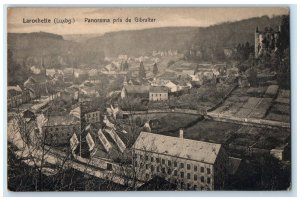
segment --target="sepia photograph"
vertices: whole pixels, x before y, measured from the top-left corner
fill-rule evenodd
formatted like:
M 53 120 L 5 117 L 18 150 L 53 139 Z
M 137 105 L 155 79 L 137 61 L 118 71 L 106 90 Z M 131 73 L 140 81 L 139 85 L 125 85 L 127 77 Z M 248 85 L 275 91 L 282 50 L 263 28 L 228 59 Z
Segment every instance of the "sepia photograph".
M 6 104 L 7 108 L 7 161 L 3 161 L 7 169 L 7 189 L 12 192 L 129 191 L 240 191 L 291 191 L 293 186 L 291 172 L 294 161 L 291 160 L 291 97 L 290 14 L 289 7 L 119 7 L 112 8 L 104 7 L 20 7 L 8 6 L 7 11 L 7 68 Z

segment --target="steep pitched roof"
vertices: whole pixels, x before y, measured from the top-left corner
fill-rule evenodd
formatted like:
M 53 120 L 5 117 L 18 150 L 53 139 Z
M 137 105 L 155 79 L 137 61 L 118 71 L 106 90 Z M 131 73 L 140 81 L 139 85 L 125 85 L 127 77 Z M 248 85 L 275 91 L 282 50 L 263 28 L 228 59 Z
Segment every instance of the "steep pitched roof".
M 80 120 L 76 117 L 72 115 L 59 115 L 55 116 L 50 116 L 47 121 L 47 126 L 51 126 L 66 125 L 70 125 L 79 124 L 80 122 Z
M 153 93 L 168 93 L 168 88 L 163 86 L 151 86 L 149 91 Z
M 146 132 L 141 132 L 138 138 L 132 148 L 161 154 L 178 157 L 210 164 L 214 164 L 220 150 L 221 144 L 210 143 L 206 142 L 187 139 L 162 135 Z
M 34 79 L 31 77 L 29 77 L 24 83 L 24 87 L 26 87 L 31 84 L 35 84 L 36 83 Z
M 140 94 L 149 93 L 150 86 L 140 85 L 128 85 L 124 86 L 124 87 L 127 92 L 127 93 L 132 94 Z
M 22 90 L 19 86 L 19 85 L 15 86 L 8 86 L 7 89 L 8 97 L 12 97 L 17 95 L 22 94 Z
M 8 90 L 13 90 L 17 91 L 22 92 L 22 90 L 19 85 L 15 86 L 7 86 L 7 90 L 10 91 Z

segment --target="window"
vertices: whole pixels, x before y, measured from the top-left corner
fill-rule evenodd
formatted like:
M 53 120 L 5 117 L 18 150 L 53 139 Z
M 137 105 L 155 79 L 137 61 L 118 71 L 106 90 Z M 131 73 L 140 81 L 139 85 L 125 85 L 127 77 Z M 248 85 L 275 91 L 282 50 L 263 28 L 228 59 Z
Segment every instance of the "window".
M 184 172 L 181 172 L 181 178 L 184 178 Z
M 180 164 L 181 168 L 184 168 L 184 164 L 182 163 Z
M 159 158 L 156 158 L 156 162 L 159 163 Z
M 187 179 L 190 179 L 190 173 L 187 173 Z
M 190 168 L 190 164 L 187 164 L 187 170 L 190 170 L 191 166 Z
M 174 162 L 174 167 L 177 167 L 177 162 Z
M 149 167 L 148 163 L 147 165 L 146 163 L 146 169 L 150 168 Z
M 57 131 L 60 129 L 58 128 L 54 129 Z
M 168 173 L 170 176 L 172 172 L 171 169 L 168 169 Z
M 147 162 L 148 160 L 148 156 L 146 154 L 145 159 Z
M 171 166 L 171 162 L 172 161 L 168 160 L 168 166 Z
M 204 167 L 201 167 L 201 173 L 205 172 L 204 171 Z
M 197 169 L 197 166 L 195 164 L 194 166 L 194 170 L 196 173 Z
M 189 189 L 191 189 L 191 184 L 189 182 L 187 185 L 188 190 Z
M 149 177 L 149 174 L 146 174 L 146 179 L 150 178 Z
M 195 173 L 194 177 L 194 181 L 197 181 L 197 175 Z
M 112 168 L 112 164 L 108 163 L 107 164 L 107 170 L 110 170 L 111 172 Z
M 211 183 L 211 179 L 209 178 L 207 178 L 207 183 L 210 184 Z
M 154 169 L 154 166 L 152 164 L 151 166 L 151 170 L 153 173 Z
M 134 154 L 134 158 L 137 158 L 137 154 Z
M 197 185 L 194 185 L 193 189 L 194 188 L 195 191 L 197 189 Z
M 177 176 L 177 170 L 174 170 L 174 176 Z
M 151 156 L 151 162 L 155 161 L 154 160 L 153 156 L 152 158 Z
M 162 173 L 166 173 L 166 170 L 163 166 L 162 171 Z
M 135 166 L 138 167 L 138 164 L 136 160 L 135 162 Z
M 211 169 L 209 168 L 207 168 L 207 174 L 210 174 L 211 173 Z
M 204 176 L 201 176 L 201 182 L 204 182 Z
M 141 156 L 140 154 L 140 160 L 144 159 L 143 158 L 142 154 Z
M 165 164 L 165 159 L 162 159 L 162 164 Z
M 160 168 L 158 166 L 156 169 L 157 172 L 160 172 Z

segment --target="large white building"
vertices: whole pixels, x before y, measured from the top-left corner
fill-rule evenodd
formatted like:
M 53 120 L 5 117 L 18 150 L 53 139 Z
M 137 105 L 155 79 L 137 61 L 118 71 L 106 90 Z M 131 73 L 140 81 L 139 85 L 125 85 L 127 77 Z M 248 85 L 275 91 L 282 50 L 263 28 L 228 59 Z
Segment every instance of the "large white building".
M 142 131 L 132 148 L 134 158 L 133 163 L 137 179 L 145 182 L 156 176 L 164 177 L 168 181 L 177 185 L 179 189 L 192 190 L 214 190 L 223 189 L 227 176 L 227 172 L 228 156 L 223 148 L 220 144 L 217 144 L 193 140 L 183 138 L 183 132 L 181 129 L 179 137 L 173 137 L 162 135 L 145 132 Z
M 167 87 L 157 86 L 151 86 L 149 90 L 149 101 L 163 101 L 168 100 L 168 89 Z

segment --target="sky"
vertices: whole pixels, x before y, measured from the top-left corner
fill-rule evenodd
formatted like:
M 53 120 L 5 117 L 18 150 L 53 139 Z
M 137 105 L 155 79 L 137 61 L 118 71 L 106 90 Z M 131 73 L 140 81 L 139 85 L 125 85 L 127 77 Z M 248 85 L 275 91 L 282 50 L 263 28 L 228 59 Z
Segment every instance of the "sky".
M 8 8 L 7 17 L 7 31 L 11 33 L 19 33 L 38 32 L 40 31 L 54 33 L 63 35 L 70 34 L 105 34 L 103 33 L 125 30 L 131 30 L 161 27 L 193 26 L 200 27 L 206 27 L 212 25 L 230 21 L 237 21 L 250 18 L 263 16 L 265 15 L 270 16 L 288 14 L 288 8 L 272 8 L 254 7 L 252 8 Z M 23 23 L 23 19 L 37 19 L 49 18 L 53 21 L 49 24 Z M 110 19 L 110 22 L 94 23 L 86 23 L 84 18 L 95 19 Z M 135 22 L 134 17 L 149 18 L 155 19 L 155 22 Z M 60 19 L 71 19 L 73 23 L 69 24 L 53 23 L 55 18 Z M 120 22 L 112 23 L 114 18 L 115 20 L 119 18 L 123 20 Z M 132 19 L 131 24 L 125 21 L 126 17 Z

